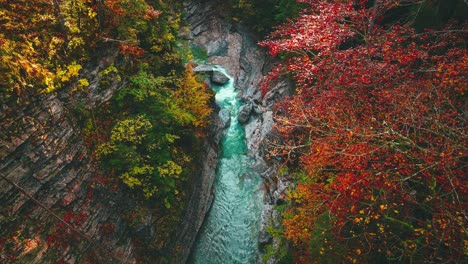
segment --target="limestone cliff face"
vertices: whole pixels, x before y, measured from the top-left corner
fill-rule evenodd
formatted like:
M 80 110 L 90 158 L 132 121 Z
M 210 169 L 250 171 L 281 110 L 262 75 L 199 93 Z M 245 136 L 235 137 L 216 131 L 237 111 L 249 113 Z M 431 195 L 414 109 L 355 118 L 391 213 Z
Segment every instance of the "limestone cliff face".
M 213 191 L 213 186 L 219 159 L 219 146 L 223 131 L 223 125 L 218 116 L 219 109 L 213 105 L 214 110 L 211 116 L 212 124 L 208 134 L 204 141 L 203 147 L 203 151 L 198 158 L 198 163 L 200 167 L 199 174 L 195 176 L 192 182 L 192 188 L 189 201 L 183 218 L 171 248 L 170 259 L 170 263 L 186 263 L 190 253 L 193 244 L 213 201 L 214 196 Z
M 97 181 L 101 174 L 92 163 L 89 157 L 90 153 L 85 144 L 71 112 L 73 104 L 68 101 L 70 96 L 54 94 L 44 95 L 30 94 L 26 91 L 18 101 L 1 97 L 0 112 L 0 203 L 0 245 L 1 251 L 0 262 L 7 263 L 16 258 L 19 263 L 49 263 L 61 259 L 71 263 L 84 262 L 93 255 L 98 259 L 113 259 L 118 262 L 131 263 L 135 262 L 133 245 L 125 221 L 121 218 L 125 210 L 132 206 L 132 202 L 127 203 L 126 195 L 106 188 Z M 87 101 L 91 107 L 109 99 L 113 91 L 124 83 L 115 83 L 102 94 L 96 85 L 98 76 L 95 72 L 88 75 L 93 82 Z M 62 241 L 68 242 L 59 250 L 47 250 L 47 238 L 49 244 Z M 75 231 L 63 226 L 63 219 L 76 227 Z M 106 225 L 115 230 L 111 233 L 102 232 Z M 66 212 L 72 220 L 65 219 Z M 77 216 L 81 217 L 79 224 Z

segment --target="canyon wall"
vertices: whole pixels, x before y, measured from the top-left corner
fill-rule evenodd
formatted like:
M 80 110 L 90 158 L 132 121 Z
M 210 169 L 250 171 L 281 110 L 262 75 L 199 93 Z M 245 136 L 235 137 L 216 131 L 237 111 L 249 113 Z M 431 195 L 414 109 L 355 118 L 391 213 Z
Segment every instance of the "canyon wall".
M 169 241 L 157 241 L 163 231 L 158 229 L 158 220 L 150 203 L 136 198 L 112 176 L 104 173 L 91 157 L 91 151 L 82 132 L 78 112 L 87 111 L 92 112 L 108 102 L 117 90 L 126 85 L 125 81 L 108 75 L 106 85 L 102 85 L 100 72 L 116 61 L 117 53 L 110 51 L 95 67 L 88 67 L 83 74 L 91 83 L 87 92 L 72 92 L 67 87 L 54 94 L 38 94 L 33 91 L 26 91 L 19 97 L 1 97 L 0 109 L 0 263 L 53 263 L 59 261 L 72 263 L 184 263 L 194 239 L 213 198 L 212 187 L 218 162 L 218 145 L 222 131 L 215 103 L 211 102 L 214 108 L 211 125 L 203 141 L 199 155 L 195 159 L 200 169 L 189 180 L 189 197 L 181 223 L 176 226 L 176 234 L 167 235 Z M 164 243 L 155 251 L 154 243 Z
M 2 239 L 0 262 L 7 263 L 16 258 L 20 263 L 49 263 L 60 259 L 70 263 L 85 262 L 94 257 L 98 259 L 111 259 L 125 263 L 135 263 L 134 250 L 126 223 L 121 215 L 135 204 L 125 193 L 115 191 L 104 186 L 99 179 L 104 177 L 90 159 L 90 152 L 83 140 L 76 118 L 72 113 L 80 102 L 92 108 L 108 100 L 114 91 L 126 83 L 115 82 L 103 91 L 99 86 L 99 66 L 92 71 L 87 71 L 87 77 L 92 81 L 88 95 L 81 98 L 74 98 L 64 91 L 58 94 L 39 95 L 31 91 L 26 91 L 17 99 L 2 97 L 0 108 L 0 177 L 0 232 Z M 48 250 L 47 244 L 59 246 L 58 251 Z M 112 234 L 101 231 L 112 225 Z M 66 223 L 77 229 L 71 230 Z M 61 241 L 68 244 L 60 246 Z M 108 58 L 113 61 L 114 56 Z

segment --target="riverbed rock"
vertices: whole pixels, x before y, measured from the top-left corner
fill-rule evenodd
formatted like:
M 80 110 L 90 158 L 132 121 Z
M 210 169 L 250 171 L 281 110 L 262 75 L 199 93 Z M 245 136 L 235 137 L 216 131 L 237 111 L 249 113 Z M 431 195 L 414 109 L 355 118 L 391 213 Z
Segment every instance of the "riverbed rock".
M 252 110 L 252 104 L 244 104 L 246 105 L 242 105 L 239 109 L 238 116 L 238 120 L 240 124 L 246 124 L 250 117 Z
M 222 126 L 224 129 L 228 127 L 229 127 L 231 119 L 231 114 L 229 110 L 227 109 L 221 109 L 219 113 L 219 117 L 223 125 Z
M 215 84 L 219 85 L 223 85 L 227 83 L 229 81 L 229 77 L 227 76 L 223 73 L 219 71 L 214 70 L 211 75 L 211 81 Z

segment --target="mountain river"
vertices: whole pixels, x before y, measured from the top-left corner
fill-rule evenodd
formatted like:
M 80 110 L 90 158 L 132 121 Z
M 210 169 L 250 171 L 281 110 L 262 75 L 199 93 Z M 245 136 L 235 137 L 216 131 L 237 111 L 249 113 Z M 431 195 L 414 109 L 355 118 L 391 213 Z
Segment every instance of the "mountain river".
M 239 109 L 242 104 L 238 99 L 233 79 L 229 76 L 229 82 L 222 86 L 213 85 L 213 89 L 216 93 L 216 102 L 223 109 L 227 109 L 231 115 L 230 125 L 227 129 L 221 143 L 222 152 L 214 186 L 215 196 L 212 206 L 194 245 L 189 263 L 206 264 L 255 263 L 257 259 L 259 226 L 260 217 L 263 205 L 263 193 L 260 189 L 261 183 L 261 177 L 250 169 L 255 161 L 247 155 L 244 127 L 238 122 L 237 117 Z M 223 68 L 216 67 L 217 70 L 227 74 Z

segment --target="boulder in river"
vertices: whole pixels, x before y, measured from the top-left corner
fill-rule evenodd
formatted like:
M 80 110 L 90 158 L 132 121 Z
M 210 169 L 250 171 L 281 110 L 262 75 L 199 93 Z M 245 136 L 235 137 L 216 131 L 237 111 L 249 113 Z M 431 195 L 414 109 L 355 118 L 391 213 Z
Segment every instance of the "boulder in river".
M 219 112 L 219 116 L 221 121 L 223 125 L 223 128 L 225 128 L 229 127 L 231 119 L 230 112 L 228 109 L 221 109 Z
M 212 66 L 206 65 L 199 65 L 193 69 L 194 72 L 201 73 L 207 73 L 210 75 L 210 79 L 213 83 L 218 85 L 222 85 L 226 84 L 229 80 L 229 77 L 225 74 L 219 71 L 215 70 Z
M 229 77 L 227 76 L 223 73 L 219 71 L 214 70 L 212 73 L 211 77 L 211 81 L 216 84 L 220 85 L 224 85 L 225 84 L 229 81 Z

